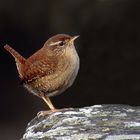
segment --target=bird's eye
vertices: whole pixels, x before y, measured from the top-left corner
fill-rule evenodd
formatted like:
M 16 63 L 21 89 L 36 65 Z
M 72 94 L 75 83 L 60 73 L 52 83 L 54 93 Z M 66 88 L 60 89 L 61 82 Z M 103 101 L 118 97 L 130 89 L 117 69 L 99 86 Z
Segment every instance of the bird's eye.
M 58 44 L 61 46 L 65 45 L 64 44 L 64 42 L 62 41 Z

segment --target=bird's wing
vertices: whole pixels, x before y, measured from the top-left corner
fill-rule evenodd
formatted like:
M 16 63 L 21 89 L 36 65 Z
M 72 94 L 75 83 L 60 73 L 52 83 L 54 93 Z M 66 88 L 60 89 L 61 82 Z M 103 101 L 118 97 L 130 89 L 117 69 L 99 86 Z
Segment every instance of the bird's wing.
M 39 55 L 38 58 L 34 59 L 33 58 L 33 62 L 29 61 L 28 60 L 26 64 L 25 62 L 24 73 L 24 78 L 23 78 L 21 83 L 26 83 L 31 82 L 41 77 L 53 74 L 56 70 L 57 64 L 58 64 L 57 60 L 44 58 L 39 58 Z

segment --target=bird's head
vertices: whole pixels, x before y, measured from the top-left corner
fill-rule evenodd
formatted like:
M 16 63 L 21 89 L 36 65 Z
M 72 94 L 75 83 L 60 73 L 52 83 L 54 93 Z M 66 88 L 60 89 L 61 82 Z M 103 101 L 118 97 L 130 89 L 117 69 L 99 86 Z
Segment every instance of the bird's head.
M 56 35 L 47 40 L 45 44 L 44 43 L 44 48 L 48 48 L 46 49 L 49 50 L 50 55 L 60 55 L 64 53 L 67 48 L 74 47 L 74 40 L 80 36 L 74 36 L 72 37 L 68 35 L 64 34 L 59 34 L 57 35 Z

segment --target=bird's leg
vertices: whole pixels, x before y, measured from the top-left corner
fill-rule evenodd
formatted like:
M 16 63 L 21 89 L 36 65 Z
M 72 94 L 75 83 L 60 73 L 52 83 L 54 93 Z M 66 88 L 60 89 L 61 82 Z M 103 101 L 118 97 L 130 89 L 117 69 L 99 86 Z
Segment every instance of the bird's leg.
M 54 112 L 57 112 L 58 111 L 53 105 L 49 97 L 48 97 L 43 94 L 39 94 L 39 95 L 45 102 L 49 107 L 51 109 L 47 111 L 41 111 L 36 115 L 41 116 L 45 116 Z
M 73 110 L 73 108 L 69 108 L 57 109 L 54 107 L 49 97 L 48 97 L 43 94 L 38 95 L 43 99 L 48 106 L 49 106 L 50 110 L 46 111 L 41 111 L 37 114 L 39 118 L 39 116 L 45 116 L 50 114 L 54 112 L 63 111 L 69 110 Z
M 56 110 L 51 101 L 49 98 L 50 97 L 44 96 L 42 96 L 42 99 L 46 102 L 44 103 L 48 103 L 47 104 L 53 113 L 55 110 Z

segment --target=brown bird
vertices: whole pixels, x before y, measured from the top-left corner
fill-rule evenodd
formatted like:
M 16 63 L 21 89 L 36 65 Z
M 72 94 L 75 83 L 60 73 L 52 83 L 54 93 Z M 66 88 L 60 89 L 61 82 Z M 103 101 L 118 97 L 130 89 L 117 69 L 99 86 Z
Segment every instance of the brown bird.
M 79 58 L 74 45 L 74 40 L 79 37 L 77 36 L 71 37 L 71 36 L 64 34 L 59 34 L 52 37 L 46 41 L 43 47 L 28 58 L 27 59 L 22 56 L 16 51 L 8 45 L 3 46 L 15 59 L 20 79 L 21 77 L 21 82 L 25 88 L 26 88 L 32 93 L 43 99 L 47 104 L 51 110 L 47 111 L 41 112 L 41 115 L 45 115 L 51 112 L 55 112 L 58 111 L 53 105 L 49 97 L 56 95 L 57 95 L 63 92 L 69 87 L 72 85 L 77 75 L 79 68 Z

